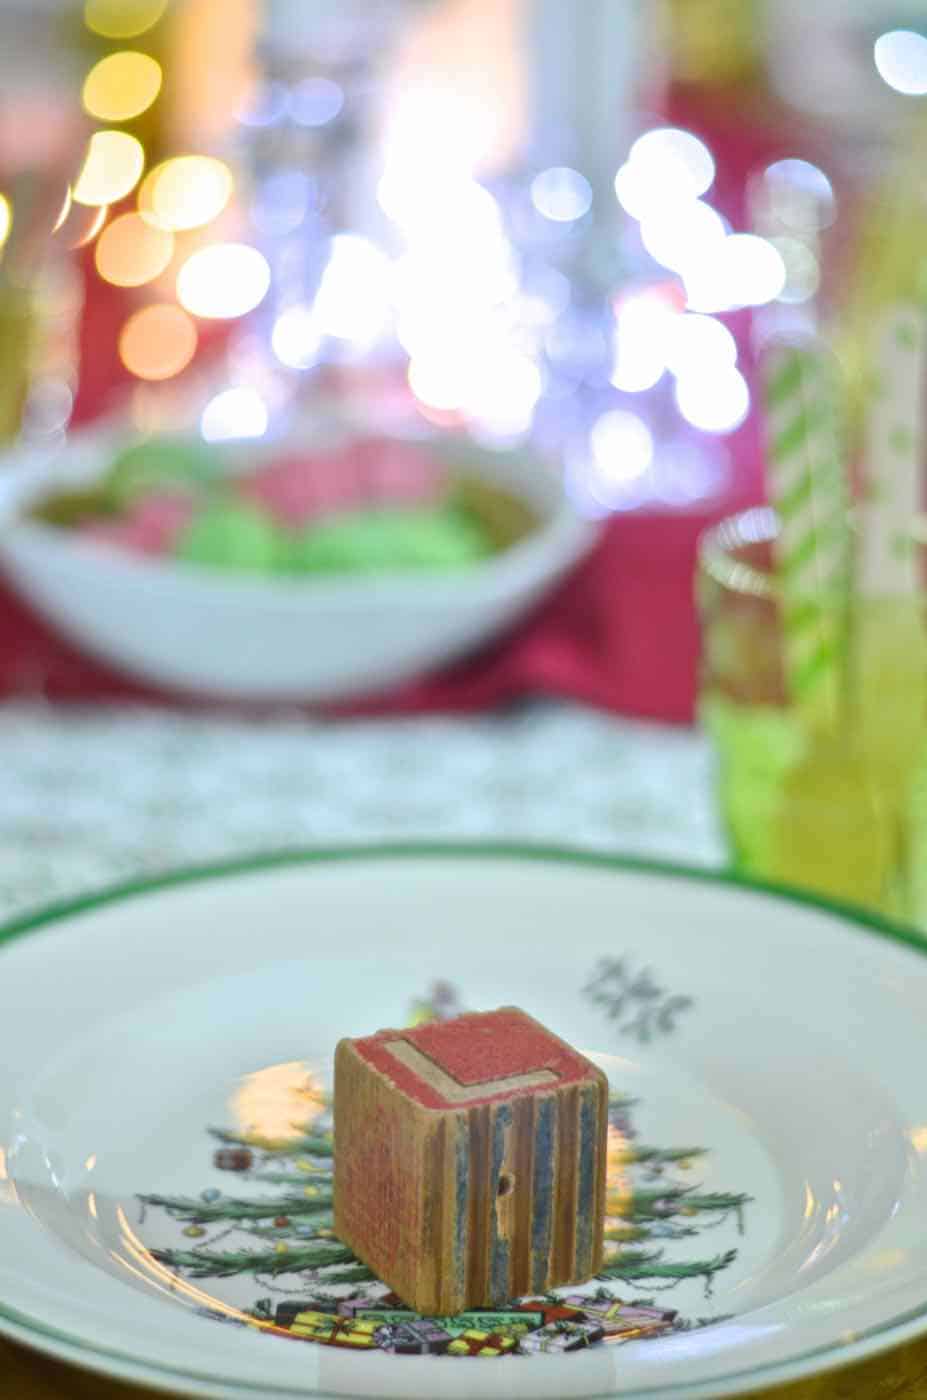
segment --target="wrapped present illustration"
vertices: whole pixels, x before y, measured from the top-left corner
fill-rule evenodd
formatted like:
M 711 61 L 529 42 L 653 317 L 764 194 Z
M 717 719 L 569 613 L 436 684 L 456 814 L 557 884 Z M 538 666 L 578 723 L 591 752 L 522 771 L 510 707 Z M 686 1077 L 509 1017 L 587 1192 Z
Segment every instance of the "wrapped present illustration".
M 307 1310 L 296 1315 L 289 1327 L 291 1334 L 320 1344 L 366 1351 L 376 1346 L 378 1335 L 382 1329 L 382 1323 L 344 1318 L 334 1314 Z
M 462 1356 L 497 1357 L 516 1354 L 518 1343 L 514 1337 L 495 1333 L 491 1333 L 478 1329 L 471 1329 L 454 1338 L 447 1349 L 449 1355 Z
M 327 1300 L 307 1299 L 280 1302 L 274 1310 L 274 1320 L 277 1326 L 287 1328 L 291 1327 L 298 1316 L 309 1313 L 330 1315 L 336 1313 L 338 1305 Z
M 537 1331 L 526 1334 L 517 1345 L 521 1354 L 530 1355 L 544 1353 L 564 1353 L 576 1351 L 603 1340 L 605 1333 L 601 1323 L 591 1320 L 585 1321 L 564 1321 L 551 1323 Z
M 391 1329 L 391 1334 L 387 1343 L 387 1349 L 401 1355 L 432 1354 L 440 1354 L 445 1353 L 453 1340 L 452 1334 L 432 1321 L 425 1319 L 399 1324 Z
M 581 1304 L 586 1316 L 600 1323 L 604 1330 L 606 1340 L 616 1339 L 629 1340 L 660 1335 L 672 1329 L 677 1315 L 675 1311 L 630 1304 L 613 1297 L 584 1297 L 574 1294 L 567 1302 Z

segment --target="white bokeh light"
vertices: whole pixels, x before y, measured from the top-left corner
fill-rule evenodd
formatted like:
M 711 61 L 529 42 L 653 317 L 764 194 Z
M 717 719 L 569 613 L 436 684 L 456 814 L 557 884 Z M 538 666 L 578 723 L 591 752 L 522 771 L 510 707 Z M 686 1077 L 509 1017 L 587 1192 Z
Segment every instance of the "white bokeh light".
M 279 123 L 284 118 L 287 108 L 287 89 L 283 83 L 270 83 L 263 86 L 251 95 L 248 102 L 237 114 L 238 121 L 245 126 L 257 128 L 271 127 Z
M 298 169 L 289 168 L 277 171 L 261 184 L 259 195 L 252 204 L 252 217 L 256 226 L 263 232 L 275 237 L 282 237 L 298 228 L 307 217 L 315 197 L 315 187 L 310 176 Z
M 444 412 L 459 412 L 498 436 L 517 436 L 529 430 L 543 387 L 542 375 L 535 362 L 527 355 L 504 345 L 488 348 L 484 341 L 445 346 L 434 353 L 411 359 L 408 374 L 409 383 L 416 398 L 425 406 Z
M 529 431 L 543 390 L 543 378 L 537 365 L 530 356 L 513 348 L 503 346 L 495 353 L 480 359 L 480 373 L 474 377 L 464 408 L 485 429 L 501 437 L 515 437 Z
M 894 30 L 881 35 L 876 41 L 874 47 L 874 58 L 876 67 L 884 82 L 898 93 L 909 96 L 919 96 L 927 94 L 927 37 L 913 30 Z
M 769 213 L 778 223 L 790 229 L 806 232 L 830 227 L 836 216 L 836 199 L 831 181 L 822 169 L 807 161 L 797 158 L 788 158 L 772 163 L 763 173 L 762 182 Z
M 801 305 L 811 300 L 819 290 L 821 279 L 820 264 L 814 251 L 800 239 L 785 236 L 771 240 L 782 259 L 786 270 L 786 283 L 778 299 L 788 305 Z
M 673 323 L 679 319 L 678 313 L 665 297 L 653 292 L 643 292 L 629 296 L 617 309 L 614 342 L 614 360 L 611 383 L 624 392 L 643 392 L 657 385 L 667 367 L 667 350 L 673 336 Z
M 332 239 L 331 251 L 312 309 L 314 319 L 320 335 L 342 340 L 360 347 L 371 347 L 384 331 L 390 314 L 392 266 L 386 254 L 371 241 L 359 235 L 339 234 Z
M 658 128 L 642 136 L 634 143 L 628 158 L 616 173 L 614 185 L 616 197 L 624 210 L 638 222 L 694 201 L 711 187 L 715 174 L 715 163 L 706 145 L 691 133 L 674 128 Z
M 208 245 L 193 253 L 180 268 L 177 277 L 177 296 L 182 306 L 193 315 L 210 319 L 232 319 L 245 315 L 259 305 L 269 290 L 271 279 L 270 267 L 265 257 L 255 248 L 240 242 Z
M 299 125 L 310 127 L 321 127 L 334 120 L 343 110 L 346 95 L 339 84 L 322 76 L 315 76 L 298 83 L 288 96 L 288 105 L 290 116 Z
M 761 306 L 778 299 L 786 284 L 787 274 L 782 256 L 770 241 L 752 234 L 733 234 L 726 239 L 723 250 L 728 299 L 733 306 Z
M 711 314 L 749 306 L 761 306 L 777 300 L 786 286 L 787 272 L 782 256 L 770 241 L 752 234 L 731 234 L 683 270 L 688 309 L 695 312 Z
M 504 221 L 500 206 L 489 190 L 470 178 L 440 178 L 433 182 L 423 183 L 419 172 L 412 172 L 412 178 L 384 175 L 377 189 L 378 201 L 386 214 L 410 243 L 425 242 L 432 246 L 439 240 L 447 242 L 449 246 L 466 250 L 477 244 L 482 247 L 497 245 L 505 238 Z
M 646 170 L 627 161 L 619 169 L 615 177 L 614 185 L 616 197 L 624 210 L 639 223 L 651 209 L 660 206 L 661 200 L 655 193 L 653 184 Z
M 257 390 L 246 386 L 240 386 L 227 389 L 214 396 L 206 405 L 201 416 L 200 431 L 205 441 L 214 442 L 260 438 L 266 433 L 269 421 L 268 406 Z
M 385 187 L 417 183 L 426 195 L 436 181 L 472 176 L 493 153 L 498 135 L 497 118 L 491 104 L 451 89 L 424 77 L 421 82 L 407 85 L 396 99 L 386 117 L 383 141 Z
M 461 409 L 465 393 L 466 363 L 449 354 L 444 356 L 425 356 L 411 359 L 408 370 L 408 381 L 414 395 L 425 406 L 444 412 L 455 412 Z
M 715 178 L 715 162 L 707 146 L 695 135 L 682 129 L 667 127 L 652 130 L 641 136 L 632 146 L 628 159 L 630 165 L 645 171 L 652 182 L 673 190 L 677 198 L 698 198 L 710 188 Z
M 294 305 L 281 312 L 274 325 L 272 333 L 272 348 L 279 361 L 288 367 L 301 370 L 310 368 L 317 363 L 322 340 L 322 335 L 312 308 L 305 305 Z
M 679 379 L 692 374 L 733 368 L 737 362 L 737 345 L 733 335 L 721 322 L 708 315 L 688 313 L 674 318 L 670 326 L 665 352 L 667 368 Z
M 712 207 L 700 200 L 690 200 L 679 205 L 660 209 L 647 215 L 641 225 L 641 237 L 647 251 L 656 262 L 685 276 L 688 269 L 698 266 L 720 256 L 726 235 L 726 229 L 723 219 Z
M 749 412 L 750 404 L 749 388 L 742 374 L 735 368 L 719 369 L 709 367 L 705 369 L 693 369 L 677 380 L 675 395 L 677 404 L 682 415 L 692 426 L 706 432 L 720 434 L 732 432 L 744 422 Z
M 534 206 L 545 218 L 555 222 L 568 223 L 582 218 L 590 209 L 593 201 L 593 192 L 589 181 L 579 172 L 569 167 L 553 167 L 540 172 L 534 179 L 531 186 L 531 195 Z
M 586 484 L 589 494 L 602 505 L 609 507 L 620 504 L 629 487 L 646 475 L 653 463 L 655 447 L 652 433 L 644 421 L 634 413 L 618 409 L 603 414 L 591 428 L 589 442 L 590 456 Z

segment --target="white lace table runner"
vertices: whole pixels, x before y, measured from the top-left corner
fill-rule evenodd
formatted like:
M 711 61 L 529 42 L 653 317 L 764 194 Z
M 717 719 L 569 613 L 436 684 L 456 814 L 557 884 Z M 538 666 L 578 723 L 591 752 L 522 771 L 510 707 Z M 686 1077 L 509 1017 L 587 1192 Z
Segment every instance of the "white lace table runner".
M 709 866 L 723 865 L 726 853 L 712 804 L 710 755 L 704 739 L 690 732 L 613 719 L 578 707 L 542 705 L 503 716 L 319 723 L 296 720 L 259 724 L 149 710 L 109 709 L 66 710 L 34 705 L 0 706 L 0 918 L 111 883 L 175 867 L 296 846 L 430 839 L 499 840 L 553 843 Z

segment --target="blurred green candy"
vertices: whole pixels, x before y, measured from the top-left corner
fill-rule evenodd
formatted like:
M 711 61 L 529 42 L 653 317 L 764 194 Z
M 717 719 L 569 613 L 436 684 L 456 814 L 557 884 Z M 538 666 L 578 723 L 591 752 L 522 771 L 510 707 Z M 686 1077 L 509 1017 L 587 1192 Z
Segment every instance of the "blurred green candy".
M 270 517 L 262 511 L 243 504 L 213 504 L 197 514 L 178 539 L 175 550 L 176 557 L 191 563 L 229 570 L 267 573 L 277 571 L 286 563 L 287 555 L 285 537 Z
M 290 552 L 290 566 L 293 571 L 304 573 L 343 573 L 366 574 L 418 569 L 455 569 L 472 563 L 490 552 L 490 542 L 477 523 L 461 513 L 450 509 L 419 510 L 379 509 L 335 517 L 314 524 L 293 537 Z
M 159 436 L 134 443 L 120 451 L 110 465 L 104 485 L 107 496 L 117 509 L 127 508 L 143 495 L 167 491 L 186 491 L 198 494 L 213 485 L 222 473 L 222 458 L 217 449 L 197 439 L 178 436 Z

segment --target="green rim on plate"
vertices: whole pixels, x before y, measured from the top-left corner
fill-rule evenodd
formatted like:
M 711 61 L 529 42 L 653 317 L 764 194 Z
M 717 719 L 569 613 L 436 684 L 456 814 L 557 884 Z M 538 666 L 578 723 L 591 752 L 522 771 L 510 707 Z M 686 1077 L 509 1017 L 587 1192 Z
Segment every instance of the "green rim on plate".
M 132 880 L 50 905 L 0 925 L 0 946 L 75 916 L 139 896 L 190 884 L 300 865 L 406 859 L 509 860 L 588 867 L 692 881 L 758 893 L 830 913 L 863 930 L 927 955 L 927 943 L 915 929 L 889 920 L 862 908 L 796 889 L 740 877 L 735 873 L 552 846 L 511 843 L 382 843 L 341 847 L 285 850 L 171 871 L 160 875 Z M 168 1379 L 208 1384 L 233 1384 L 239 1393 L 266 1394 L 266 1387 L 144 1359 L 72 1335 L 0 1303 L 0 1316 L 15 1328 L 15 1339 L 43 1351 L 42 1340 L 64 1344 L 90 1367 L 94 1357 L 122 1364 L 122 1379 L 145 1381 L 144 1371 Z M 832 1367 L 848 1365 L 859 1359 L 852 1350 L 865 1342 L 881 1338 L 887 1350 L 894 1334 L 927 1317 L 927 1303 L 846 1338 L 782 1360 L 714 1376 L 710 1384 L 730 1385 L 742 1379 L 770 1377 L 773 1384 L 794 1379 L 794 1369 L 809 1361 L 827 1357 Z M 638 1388 L 637 1395 L 682 1394 L 688 1387 L 675 1381 L 672 1385 Z M 305 1395 L 306 1391 L 283 1382 L 274 1382 L 278 1392 Z M 693 1384 L 703 1394 L 706 1381 Z

